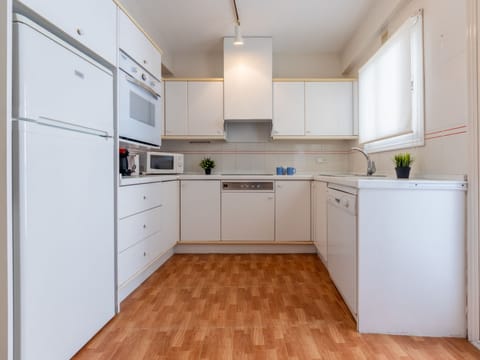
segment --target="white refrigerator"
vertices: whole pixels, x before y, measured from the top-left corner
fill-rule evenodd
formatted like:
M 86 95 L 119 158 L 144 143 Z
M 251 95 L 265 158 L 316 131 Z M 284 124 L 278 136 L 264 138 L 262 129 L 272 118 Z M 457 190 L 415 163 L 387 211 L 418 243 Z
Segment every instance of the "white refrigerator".
M 13 106 L 14 202 L 14 359 L 45 359 L 52 360 L 70 358 L 115 315 L 114 182 L 113 106 L 113 77 L 112 72 L 26 18 L 18 16 L 14 20 L 14 102 Z

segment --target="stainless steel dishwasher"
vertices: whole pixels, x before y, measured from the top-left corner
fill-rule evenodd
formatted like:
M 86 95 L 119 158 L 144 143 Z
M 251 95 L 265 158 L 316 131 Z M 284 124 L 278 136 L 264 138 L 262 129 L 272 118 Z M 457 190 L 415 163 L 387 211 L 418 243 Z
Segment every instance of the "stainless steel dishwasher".
M 327 265 L 330 276 L 351 312 L 356 319 L 357 312 L 357 212 L 356 199 L 357 201 L 356 189 L 344 187 L 337 187 L 333 184 L 329 184 L 327 195 L 328 200 L 327 217 L 327 253 L 328 263 Z
M 225 241 L 274 241 L 274 227 L 275 202 L 273 181 L 222 181 L 221 239 Z

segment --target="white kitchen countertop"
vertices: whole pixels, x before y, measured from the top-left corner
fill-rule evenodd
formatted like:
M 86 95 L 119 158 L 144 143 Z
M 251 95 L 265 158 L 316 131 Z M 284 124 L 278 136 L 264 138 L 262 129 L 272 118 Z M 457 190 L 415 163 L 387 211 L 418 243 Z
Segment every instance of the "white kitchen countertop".
M 178 175 L 143 175 L 141 176 L 120 176 L 119 183 L 120 186 L 135 185 L 148 183 L 161 182 L 170 181 L 174 181 L 178 179 Z
M 156 182 L 161 182 L 179 180 L 270 180 L 280 181 L 305 180 L 313 180 L 325 182 L 358 189 L 436 189 L 467 190 L 467 182 L 462 180 L 454 179 L 399 179 L 387 177 L 375 176 L 365 176 L 326 174 L 317 175 L 313 174 L 279 175 L 267 175 L 227 174 L 229 175 L 216 174 L 208 175 L 198 173 L 194 174 L 158 175 L 152 175 L 121 177 L 119 182 L 120 186 L 132 185 Z
M 314 176 L 314 180 L 340 185 L 350 187 L 357 189 L 429 189 L 460 190 L 467 191 L 467 182 L 462 180 L 452 179 L 453 180 L 441 179 L 401 179 L 376 176 L 355 176 L 341 175 L 337 176 L 328 174 L 330 175 L 320 175 Z
M 165 175 L 149 175 L 121 177 L 119 181 L 120 186 L 134 185 L 139 184 L 177 180 L 289 180 L 287 181 L 296 180 L 313 180 L 314 175 L 310 174 L 282 175 L 262 175 L 230 174 L 226 175 L 218 174 L 207 175 L 198 173 L 199 174 L 187 174 Z

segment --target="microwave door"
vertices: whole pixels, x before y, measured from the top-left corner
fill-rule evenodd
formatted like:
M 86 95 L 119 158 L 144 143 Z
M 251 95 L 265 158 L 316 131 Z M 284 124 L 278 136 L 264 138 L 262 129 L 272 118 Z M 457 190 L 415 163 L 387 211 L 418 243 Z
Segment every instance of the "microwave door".
M 171 171 L 175 170 L 175 167 L 174 156 L 168 155 L 151 155 L 150 158 L 150 168 L 155 171 L 155 170 L 160 171 Z
M 159 95 L 145 85 L 140 86 L 139 81 L 122 72 L 120 72 L 120 112 L 119 116 L 120 120 L 119 136 L 123 138 L 140 142 L 156 146 L 160 146 L 161 142 L 161 130 L 160 126 L 161 120 L 161 100 Z

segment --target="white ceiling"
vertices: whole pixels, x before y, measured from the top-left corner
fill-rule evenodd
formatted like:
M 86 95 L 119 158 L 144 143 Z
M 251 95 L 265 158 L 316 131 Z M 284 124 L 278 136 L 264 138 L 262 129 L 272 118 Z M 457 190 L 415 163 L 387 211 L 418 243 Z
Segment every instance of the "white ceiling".
M 274 53 L 297 54 L 312 54 L 337 53 L 341 51 L 351 37 L 374 2 L 383 0 L 237 0 L 243 36 L 273 36 Z M 173 55 L 192 55 L 204 53 L 216 53 L 222 51 L 222 37 L 234 35 L 234 14 L 232 0 L 120 0 L 130 13 L 165 51 Z

